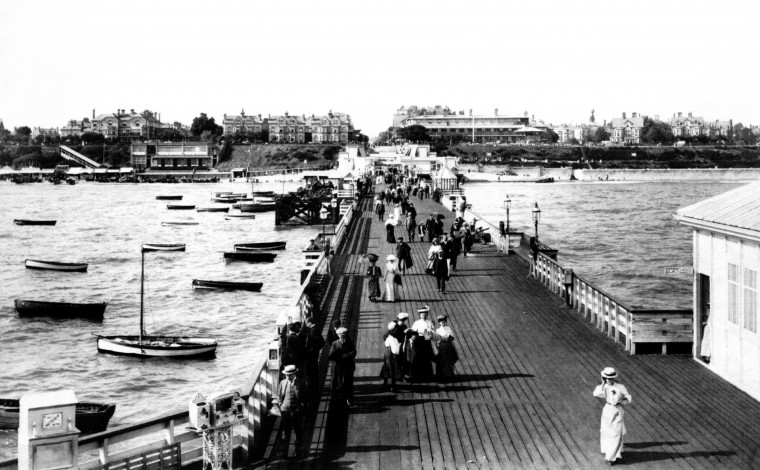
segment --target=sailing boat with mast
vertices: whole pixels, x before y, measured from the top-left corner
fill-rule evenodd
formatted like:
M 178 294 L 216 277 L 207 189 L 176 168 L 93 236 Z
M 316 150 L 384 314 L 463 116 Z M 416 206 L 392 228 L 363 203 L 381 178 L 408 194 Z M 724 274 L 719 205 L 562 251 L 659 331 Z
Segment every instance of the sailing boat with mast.
M 97 344 L 98 352 L 143 357 L 160 357 L 183 358 L 214 357 L 217 346 L 217 339 L 209 337 L 161 336 L 146 335 L 144 327 L 144 268 L 146 252 L 167 251 L 185 251 L 186 244 L 142 244 L 141 249 L 141 278 L 139 335 L 133 335 L 97 336 Z

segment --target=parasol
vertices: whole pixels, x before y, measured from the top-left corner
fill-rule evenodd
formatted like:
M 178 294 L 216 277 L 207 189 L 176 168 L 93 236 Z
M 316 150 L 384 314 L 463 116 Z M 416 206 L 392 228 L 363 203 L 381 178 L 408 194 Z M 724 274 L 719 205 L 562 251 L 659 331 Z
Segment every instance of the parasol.
M 437 220 L 440 220 L 445 219 L 445 216 L 442 214 L 437 214 L 436 216 Z
M 379 260 L 379 256 L 373 253 L 369 253 L 362 256 L 362 259 L 371 262 L 376 262 Z

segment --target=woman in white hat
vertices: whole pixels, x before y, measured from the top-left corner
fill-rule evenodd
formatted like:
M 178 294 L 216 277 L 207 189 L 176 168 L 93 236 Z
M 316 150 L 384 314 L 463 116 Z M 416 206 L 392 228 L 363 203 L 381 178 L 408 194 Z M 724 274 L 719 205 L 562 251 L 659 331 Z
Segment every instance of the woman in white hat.
M 396 256 L 391 254 L 387 256 L 386 272 L 385 273 L 384 279 L 386 287 L 383 297 L 385 301 L 392 302 L 396 302 L 398 293 L 397 288 L 401 283 L 401 276 L 398 272 L 398 266 L 396 262 Z
M 388 334 L 386 334 L 384 339 L 385 349 L 383 364 L 380 375 L 383 379 L 383 385 L 387 386 L 389 378 L 391 382 L 391 392 L 396 392 L 396 384 L 397 380 L 402 378 L 401 371 L 401 366 L 399 360 L 402 344 L 396 336 L 390 333 L 395 331 L 397 327 L 397 322 L 393 321 L 388 324 Z
M 439 326 L 436 332 L 438 336 L 438 353 L 436 357 L 436 375 L 440 382 L 444 382 L 449 381 L 456 373 L 455 365 L 459 358 L 457 350 L 453 343 L 454 339 L 453 331 L 448 324 L 448 316 L 444 315 L 440 315 L 437 317 Z
M 600 430 L 600 446 L 606 460 L 611 466 L 618 459 L 622 459 L 623 437 L 626 433 L 623 405 L 631 403 L 631 397 L 625 386 L 616 382 L 618 375 L 615 369 L 607 366 L 601 373 L 602 383 L 595 388 L 593 395 L 598 398 L 605 400 L 605 405 L 602 412 Z

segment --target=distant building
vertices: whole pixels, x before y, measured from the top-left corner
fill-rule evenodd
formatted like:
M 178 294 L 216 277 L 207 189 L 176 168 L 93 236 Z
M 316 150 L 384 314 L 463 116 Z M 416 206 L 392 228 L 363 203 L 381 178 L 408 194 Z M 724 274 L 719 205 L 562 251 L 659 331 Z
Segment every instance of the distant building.
M 154 142 L 138 143 L 131 144 L 131 166 L 138 171 L 153 170 L 206 170 L 215 166 L 214 157 L 207 142 L 180 142 L 176 143 L 166 142 Z
M 39 136 L 54 137 L 58 137 L 60 136 L 58 128 L 47 128 L 33 127 L 31 137 L 33 139 Z
M 125 109 L 120 109 L 115 113 L 108 113 L 96 115 L 93 108 L 92 119 L 85 118 L 80 121 L 71 119 L 61 130 L 61 137 L 78 136 L 86 132 L 94 132 L 110 138 L 125 137 L 139 137 L 150 138 L 156 135 L 156 131 L 162 129 L 160 117 L 157 113 L 147 110 L 138 113 L 132 108 L 128 114 Z
M 407 109 L 401 108 L 394 116 L 394 130 L 415 125 L 420 125 L 425 127 L 431 137 L 444 139 L 455 136 L 463 137 L 466 141 L 476 143 L 514 143 L 543 140 L 549 126 L 528 116 L 527 111 L 523 117 L 499 115 L 495 108 L 493 116 L 473 115 L 471 109 L 466 116 L 463 110 L 453 114 L 448 108 L 442 108 L 442 114 L 431 114 L 426 109 L 424 113 L 416 112 L 417 108 L 413 107 L 414 113 Z M 433 108 L 438 113 L 440 107 Z M 402 114 L 403 110 L 408 114 Z
M 678 210 L 675 217 L 680 223 L 693 229 L 693 252 L 694 288 L 693 299 L 694 321 L 694 357 L 706 364 L 708 368 L 760 401 L 760 336 L 758 332 L 758 306 L 760 302 L 758 279 L 760 268 L 760 183 L 755 182 Z
M 683 116 L 681 112 L 679 112 L 670 119 L 670 123 L 674 137 L 695 137 L 701 135 L 709 135 L 709 129 L 706 125 L 703 117 L 693 117 L 690 111 L 687 116 Z
M 229 115 L 225 114 L 222 123 L 224 135 L 232 135 L 238 133 L 244 134 L 251 133 L 259 133 L 265 128 L 265 124 L 262 119 L 261 114 L 257 115 L 246 115 L 244 109 L 243 109 L 239 115 Z
M 637 144 L 641 143 L 641 132 L 644 126 L 644 117 L 635 112 L 634 111 L 629 119 L 624 111 L 621 118 L 613 118 L 610 125 L 612 129 L 610 140 L 614 143 L 625 144 Z
M 269 141 L 275 143 L 306 143 L 305 135 L 306 119 L 302 116 L 292 116 L 287 111 L 284 115 L 276 116 L 271 116 L 267 119 L 267 123 L 269 132 Z
M 61 137 L 67 137 L 72 136 L 77 137 L 87 132 L 91 132 L 91 123 L 88 117 L 81 120 L 69 120 L 67 124 L 60 129 L 60 133 Z
M 321 116 L 312 115 L 310 118 L 306 118 L 305 126 L 305 138 L 307 142 L 326 143 L 347 144 L 351 135 L 355 130 L 352 123 L 350 115 L 330 111 L 327 115 Z
M 574 125 L 560 125 L 562 126 L 553 127 L 552 129 L 558 136 L 558 143 L 565 144 L 570 142 L 574 140 L 578 143 L 583 143 L 584 139 L 584 130 L 582 126 Z

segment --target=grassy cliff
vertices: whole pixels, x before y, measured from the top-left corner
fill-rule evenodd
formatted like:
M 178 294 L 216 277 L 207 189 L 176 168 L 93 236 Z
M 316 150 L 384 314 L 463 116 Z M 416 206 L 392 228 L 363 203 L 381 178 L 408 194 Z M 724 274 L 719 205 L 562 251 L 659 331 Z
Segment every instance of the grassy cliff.
M 216 168 L 223 171 L 233 168 L 249 167 L 255 169 L 303 168 L 305 160 L 307 168 L 318 169 L 330 168 L 335 162 L 342 147 L 333 145 L 321 145 L 255 144 L 253 145 L 234 145 L 228 155 L 220 154 L 220 160 Z

